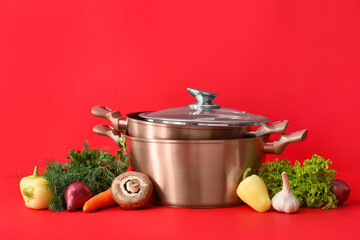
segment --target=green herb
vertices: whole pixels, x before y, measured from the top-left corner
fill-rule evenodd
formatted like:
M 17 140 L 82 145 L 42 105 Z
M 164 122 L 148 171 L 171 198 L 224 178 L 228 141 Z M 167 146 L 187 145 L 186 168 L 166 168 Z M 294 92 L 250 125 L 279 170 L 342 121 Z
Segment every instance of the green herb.
M 110 188 L 114 178 L 128 169 L 130 163 L 128 154 L 125 152 L 126 146 L 124 135 L 120 135 L 119 140 L 122 147 L 115 155 L 111 155 L 106 149 L 99 151 L 95 149 L 90 150 L 86 142 L 85 141 L 83 151 L 71 150 L 69 156 L 66 158 L 71 160 L 64 164 L 57 162 L 52 159 L 48 160 L 46 170 L 43 174 L 43 177 L 47 180 L 49 189 L 53 192 L 53 196 L 50 200 L 49 209 L 53 211 L 64 211 L 66 208 L 66 204 L 64 196 L 65 191 L 68 185 L 75 182 L 81 182 L 87 184 L 90 188 L 94 196 L 95 195 Z
M 302 165 L 297 160 L 293 166 L 287 158 L 282 161 L 277 159 L 273 162 L 265 162 L 259 170 L 259 175 L 264 181 L 268 190 L 269 188 L 271 198 L 282 189 L 282 180 L 281 173 L 286 172 L 288 176 L 291 190 L 293 192 L 300 202 L 301 206 L 306 206 L 308 207 L 328 209 L 337 207 L 337 201 L 335 195 L 330 190 L 331 186 L 330 181 L 335 179 L 336 169 L 329 170 L 329 166 L 332 162 L 314 154 L 311 160 L 308 159 L 304 161 Z

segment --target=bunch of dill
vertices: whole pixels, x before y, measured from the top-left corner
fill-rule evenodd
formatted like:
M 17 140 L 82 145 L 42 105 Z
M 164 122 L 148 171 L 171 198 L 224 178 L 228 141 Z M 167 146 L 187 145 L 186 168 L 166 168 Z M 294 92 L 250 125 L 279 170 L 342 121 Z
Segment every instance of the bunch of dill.
M 119 140 L 122 147 L 115 155 L 111 155 L 106 149 L 99 150 L 95 149 L 90 150 L 86 142 L 85 141 L 83 151 L 71 150 L 68 157 L 69 161 L 64 164 L 57 162 L 52 159 L 47 160 L 46 165 L 46 170 L 43 174 L 43 177 L 47 180 L 47 184 L 53 195 L 49 203 L 49 210 L 58 212 L 66 210 L 66 204 L 64 195 L 66 189 L 71 183 L 80 182 L 87 184 L 90 188 L 93 196 L 110 188 L 115 177 L 127 170 L 130 164 L 129 155 L 125 152 L 126 148 L 126 144 L 124 136 L 122 134 Z

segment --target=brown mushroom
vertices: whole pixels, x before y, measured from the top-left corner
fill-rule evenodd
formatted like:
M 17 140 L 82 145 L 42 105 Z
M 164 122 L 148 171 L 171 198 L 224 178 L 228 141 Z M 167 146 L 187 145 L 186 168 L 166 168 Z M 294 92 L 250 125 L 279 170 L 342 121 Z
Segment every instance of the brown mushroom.
M 153 186 L 149 178 L 145 174 L 138 172 L 133 171 L 129 171 L 122 174 L 115 178 L 112 184 L 111 189 L 112 194 L 113 198 L 122 208 L 127 209 L 135 209 L 140 208 L 146 204 L 149 200 L 153 190 Z

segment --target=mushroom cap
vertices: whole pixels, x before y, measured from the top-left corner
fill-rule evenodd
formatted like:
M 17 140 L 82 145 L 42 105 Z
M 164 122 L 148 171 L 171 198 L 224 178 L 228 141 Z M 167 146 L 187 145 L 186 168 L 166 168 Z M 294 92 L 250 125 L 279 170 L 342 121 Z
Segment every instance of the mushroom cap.
M 152 183 L 148 177 L 148 176 L 142 173 L 134 171 L 128 171 L 116 177 L 112 183 L 111 190 L 114 201 L 119 204 L 121 208 L 128 209 L 135 209 L 139 208 L 143 206 L 148 202 L 153 191 L 153 187 Z M 127 182 L 129 182 L 134 179 L 136 179 L 140 182 L 140 186 L 139 191 L 134 193 L 129 191 L 126 187 Z

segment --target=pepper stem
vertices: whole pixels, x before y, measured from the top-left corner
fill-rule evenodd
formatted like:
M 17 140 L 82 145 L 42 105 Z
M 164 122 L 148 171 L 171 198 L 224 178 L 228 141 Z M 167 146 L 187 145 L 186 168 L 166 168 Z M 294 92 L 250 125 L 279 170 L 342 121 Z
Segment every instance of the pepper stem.
M 39 177 L 38 172 L 38 166 L 35 166 L 33 174 L 31 177 L 35 178 Z
M 249 168 L 247 168 L 244 172 L 243 177 L 243 181 L 247 176 L 247 175 L 251 170 L 250 166 Z

